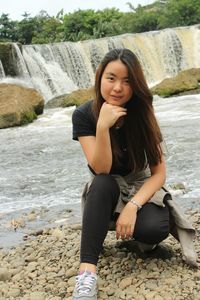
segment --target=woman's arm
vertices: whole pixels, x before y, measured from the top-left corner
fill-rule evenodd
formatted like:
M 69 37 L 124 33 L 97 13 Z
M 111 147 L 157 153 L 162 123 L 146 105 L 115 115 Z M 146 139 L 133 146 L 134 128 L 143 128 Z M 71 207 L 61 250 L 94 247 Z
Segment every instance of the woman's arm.
M 145 182 L 134 196 L 133 198 L 138 204 L 143 205 L 148 201 L 150 200 L 150 199 L 154 194 L 157 191 L 164 185 L 166 178 L 166 166 L 164 158 L 164 156 L 162 156 L 161 161 L 162 162 L 155 166 L 150 166 L 151 175 Z
M 115 123 L 120 117 L 126 115 L 126 109 L 122 107 L 115 106 L 105 103 L 102 106 L 97 124 L 96 131 L 96 137 L 90 136 L 79 137 L 79 141 L 81 145 L 89 165 L 95 172 L 96 174 L 103 173 L 109 174 L 112 166 L 112 153 L 110 135 L 109 130 Z
M 110 138 L 109 131 L 109 127 L 108 129 L 97 126 L 96 135 L 96 137 L 92 136 L 89 136 L 79 137 L 79 141 L 81 145 L 86 158 L 89 165 L 95 172 L 96 174 L 103 173 L 108 174 L 110 171 L 112 164 L 112 154 Z
M 154 194 L 156 192 L 164 185 L 166 177 L 166 167 L 164 159 L 164 156 L 162 156 L 162 159 L 161 163 L 160 163 L 155 166 L 150 166 L 151 175 L 144 183 L 138 191 L 133 197 L 133 200 L 137 202 L 139 205 L 143 205 L 151 199 L 151 198 Z M 137 206 L 130 202 L 128 202 L 122 211 L 117 221 L 116 226 L 116 234 L 117 240 L 120 236 L 123 239 L 132 237 L 134 230 L 136 220 L 137 216 Z

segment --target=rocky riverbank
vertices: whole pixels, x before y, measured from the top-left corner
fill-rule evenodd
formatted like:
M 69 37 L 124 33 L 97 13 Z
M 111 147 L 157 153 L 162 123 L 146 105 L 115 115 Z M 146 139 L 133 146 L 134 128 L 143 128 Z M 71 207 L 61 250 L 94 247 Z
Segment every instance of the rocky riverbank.
M 98 299 L 105 299 L 116 300 L 120 299 L 133 300 L 196 300 L 200 299 L 200 270 L 189 267 L 182 261 L 180 244 L 171 237 L 167 239 L 155 250 L 148 255 L 140 252 L 136 244 L 128 242 L 116 242 L 115 236 L 115 232 L 109 232 L 105 242 L 98 269 L 99 279 L 99 293 Z M 81 226 L 79 225 L 65 225 L 54 228 L 47 228 L 40 231 L 34 239 L 29 239 L 23 244 L 9 251 L 3 250 L 0 251 L 0 299 L 41 300 L 69 300 L 71 297 L 79 264 L 79 242 L 81 230 Z M 187 214 L 197 230 L 197 236 L 195 241 L 195 245 L 198 255 L 200 254 L 200 239 L 199 232 L 200 216 L 199 212 L 190 210 Z

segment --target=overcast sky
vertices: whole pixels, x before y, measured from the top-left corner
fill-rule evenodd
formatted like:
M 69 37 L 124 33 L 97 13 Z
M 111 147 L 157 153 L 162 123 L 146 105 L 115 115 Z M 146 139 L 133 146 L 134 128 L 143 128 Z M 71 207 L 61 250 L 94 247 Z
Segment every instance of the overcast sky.
M 87 0 L 0 0 L 0 15 L 3 13 L 8 13 L 10 18 L 13 20 L 19 20 L 23 18 L 22 15 L 25 12 L 30 13 L 32 17 L 38 14 L 42 10 L 46 10 L 50 16 L 55 16 L 63 8 L 65 13 L 72 12 L 79 9 L 85 10 L 83 9 L 88 9 L 101 10 L 105 8 L 110 8 L 114 7 L 119 9 L 119 10 L 124 12 L 129 11 L 129 6 L 125 3 L 129 2 L 132 3 L 136 8 L 138 4 L 144 5 L 149 4 L 155 2 L 155 0 L 93 0 L 95 1 Z

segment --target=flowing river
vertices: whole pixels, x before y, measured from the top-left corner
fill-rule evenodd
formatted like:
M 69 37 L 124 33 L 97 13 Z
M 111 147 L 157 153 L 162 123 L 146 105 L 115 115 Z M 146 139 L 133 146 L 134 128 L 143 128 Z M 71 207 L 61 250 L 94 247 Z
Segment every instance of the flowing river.
M 71 135 L 72 135 L 71 115 L 75 107 L 62 109 L 48 109 L 33 123 L 26 126 L 4 129 L 0 130 L 0 219 L 4 220 L 8 214 L 15 215 L 20 212 L 33 209 L 46 208 L 53 211 L 59 211 L 66 207 L 75 208 L 80 210 L 80 197 L 83 187 L 89 176 L 85 160 L 81 152 L 80 146 L 78 142 L 72 141 Z M 154 103 L 155 110 L 162 130 L 167 148 L 167 185 L 172 187 L 176 183 L 180 183 L 184 185 L 184 189 L 171 190 L 184 210 L 189 208 L 196 209 L 200 209 L 200 170 L 199 165 L 200 159 L 200 95 L 191 95 L 187 96 L 175 97 L 164 99 L 155 96 Z

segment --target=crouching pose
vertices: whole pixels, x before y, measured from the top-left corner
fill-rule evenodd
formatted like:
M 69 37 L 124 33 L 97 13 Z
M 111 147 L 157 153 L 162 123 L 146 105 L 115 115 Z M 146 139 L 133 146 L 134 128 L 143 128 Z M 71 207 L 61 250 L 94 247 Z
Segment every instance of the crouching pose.
M 165 204 L 167 199 L 171 199 L 170 195 L 163 186 L 165 182 L 166 174 L 165 162 L 161 145 L 162 141 L 162 135 L 155 116 L 152 104 L 152 95 L 148 87 L 140 64 L 134 53 L 128 49 L 113 49 L 105 55 L 96 72 L 95 85 L 95 98 L 78 107 L 73 114 L 73 139 L 79 140 L 93 179 L 86 185 L 83 195 L 83 213 L 80 258 L 80 268 L 73 296 L 73 300 L 97 300 L 97 278 L 96 269 L 102 246 L 110 226 L 111 222 L 115 224 L 116 239 L 133 239 L 151 249 L 167 237 L 169 233 L 169 206 Z

